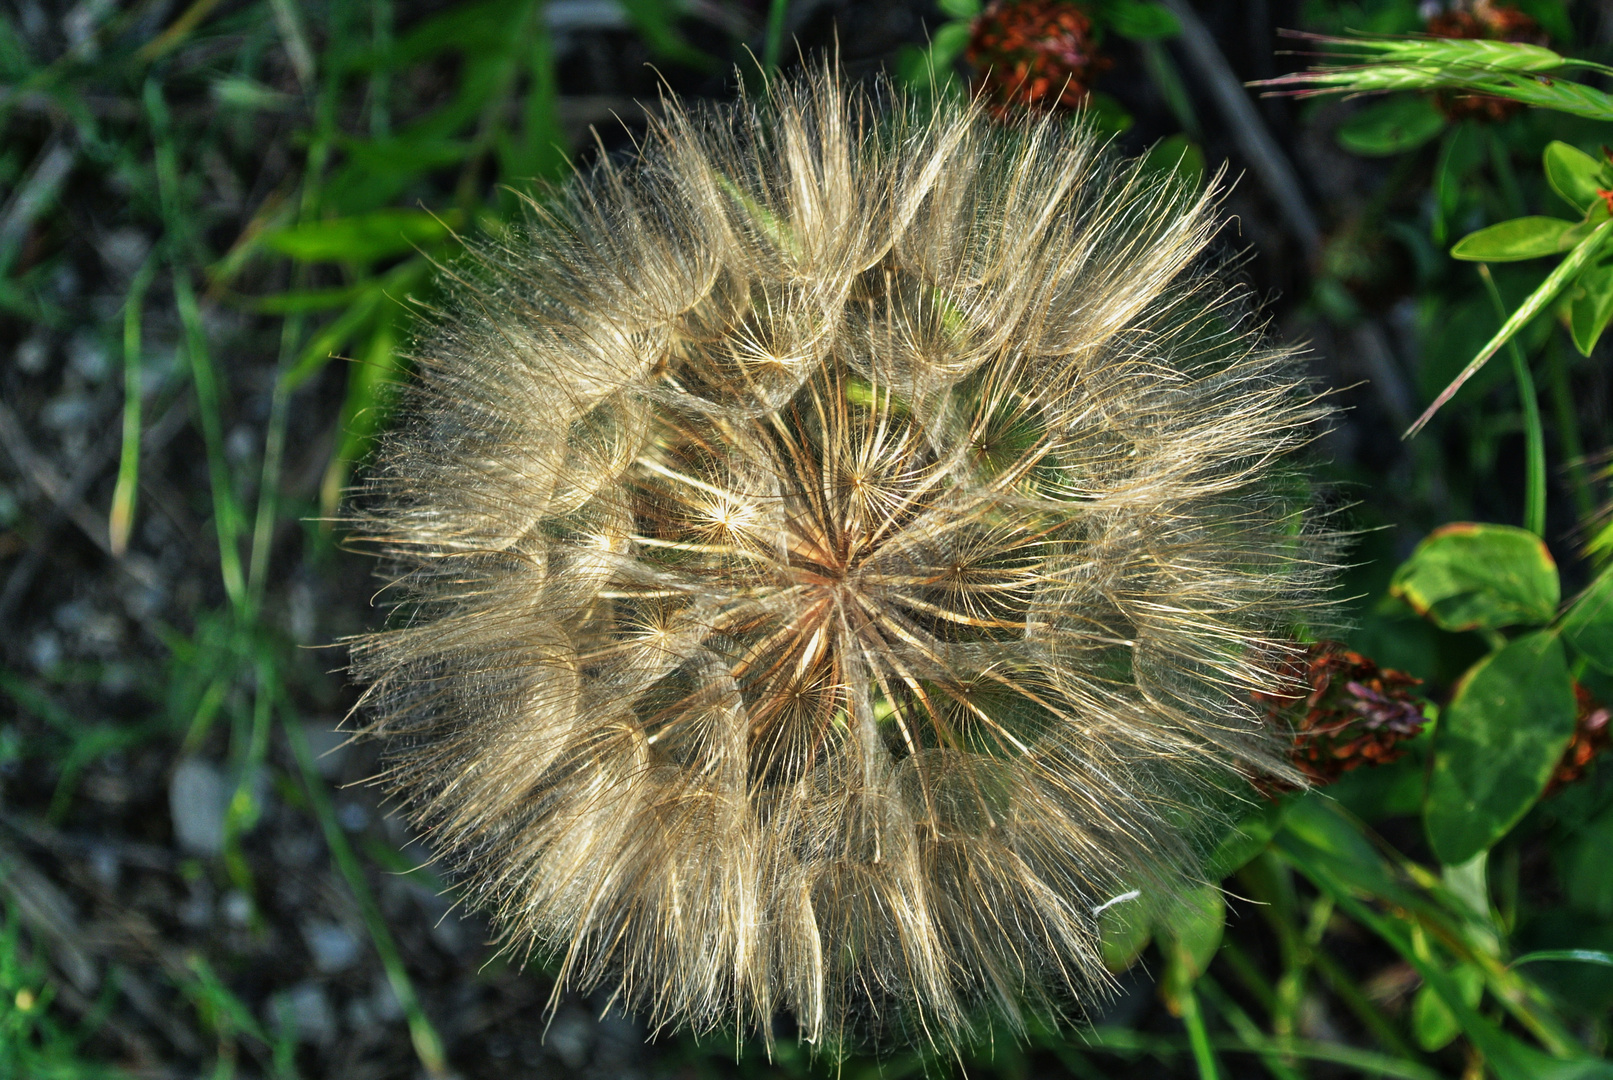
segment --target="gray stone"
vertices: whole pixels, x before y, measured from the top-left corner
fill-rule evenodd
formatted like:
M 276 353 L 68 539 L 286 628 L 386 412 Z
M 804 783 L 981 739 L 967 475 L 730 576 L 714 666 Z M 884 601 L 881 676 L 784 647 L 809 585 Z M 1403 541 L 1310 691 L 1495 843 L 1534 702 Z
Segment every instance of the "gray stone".
M 272 1018 L 278 1028 L 287 1024 L 293 1024 L 297 1041 L 322 1045 L 332 1042 L 338 1034 L 337 1017 L 327 992 L 323 986 L 314 982 L 304 982 L 271 998 Z
M 560 1011 L 549 1026 L 545 1039 L 545 1046 L 563 1062 L 567 1068 L 573 1071 L 580 1070 L 587 1062 L 595 1040 L 595 1022 L 578 1008 L 568 1007 Z
M 345 970 L 358 961 L 360 954 L 360 941 L 341 924 L 319 920 L 310 920 L 302 925 L 302 934 L 308 946 L 317 970 L 325 974 L 331 974 Z
M 196 758 L 187 758 L 178 765 L 170 782 L 169 803 L 175 839 L 182 850 L 189 854 L 208 857 L 217 855 L 222 849 L 225 835 L 225 819 L 231 792 L 218 768 L 207 761 Z

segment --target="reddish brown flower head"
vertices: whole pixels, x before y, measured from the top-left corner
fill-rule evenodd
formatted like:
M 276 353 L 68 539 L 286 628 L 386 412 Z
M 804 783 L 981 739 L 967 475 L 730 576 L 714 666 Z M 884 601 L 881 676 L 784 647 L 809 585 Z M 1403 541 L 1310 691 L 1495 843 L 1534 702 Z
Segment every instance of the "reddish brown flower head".
M 1550 40 L 1535 20 L 1514 6 L 1489 0 L 1456 0 L 1426 19 L 1427 32 L 1434 37 L 1495 40 L 1544 45 Z M 1441 111 L 1451 120 L 1477 119 L 1490 122 L 1507 120 L 1523 107 L 1521 103 L 1498 97 L 1459 91 L 1443 90 L 1435 93 L 1435 101 Z
M 1576 682 L 1574 686 L 1577 710 L 1575 731 L 1544 793 L 1550 795 L 1583 776 L 1591 760 L 1613 742 L 1613 727 L 1610 723 L 1610 710 L 1595 699 L 1585 687 Z
M 1015 105 L 1042 111 L 1077 108 L 1083 103 L 1093 79 L 1108 63 L 1097 55 L 1092 36 L 1092 20 L 1078 5 L 1060 0 L 994 0 L 975 21 L 964 59 L 977 71 L 976 84 L 993 103 L 993 111 L 1002 114 Z
M 1404 755 L 1403 741 L 1419 734 L 1426 720 L 1420 704 L 1410 690 L 1422 681 L 1400 671 L 1380 668 L 1375 662 L 1334 642 L 1325 640 L 1312 645 L 1303 658 L 1295 657 L 1288 670 L 1295 692 L 1255 694 L 1272 722 L 1292 728 L 1294 736 L 1292 761 L 1314 784 L 1325 785 L 1363 764 L 1387 764 Z

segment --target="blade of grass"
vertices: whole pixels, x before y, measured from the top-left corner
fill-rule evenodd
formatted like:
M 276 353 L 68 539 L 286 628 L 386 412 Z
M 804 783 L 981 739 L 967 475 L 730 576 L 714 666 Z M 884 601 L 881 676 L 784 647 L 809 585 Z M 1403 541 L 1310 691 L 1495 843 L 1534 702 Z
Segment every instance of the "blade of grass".
M 155 272 L 157 259 L 152 255 L 135 275 L 125 300 L 123 336 L 125 398 L 120 461 L 108 521 L 109 544 L 115 556 L 121 557 L 126 550 L 137 507 L 142 419 L 142 318 L 145 293 Z
M 1263 1039 L 1257 1042 L 1223 1036 L 1210 1039 L 1212 1048 L 1225 1052 L 1258 1054 L 1273 1053 L 1288 1057 L 1340 1064 L 1362 1075 L 1388 1077 L 1396 1080 L 1445 1080 L 1442 1074 L 1424 1066 L 1349 1046 L 1301 1039 Z M 1123 1052 L 1141 1052 L 1163 1057 L 1192 1051 L 1186 1038 L 1156 1035 L 1127 1028 L 1101 1027 L 1083 1032 L 1083 1039 L 1093 1048 Z
M 318 772 L 301 726 L 294 717 L 286 717 L 281 726 L 293 752 L 312 808 L 320 825 L 333 859 L 357 902 L 390 984 L 405 1013 L 414 1049 L 424 1069 L 434 1079 L 450 1075 L 441 1039 L 425 1014 L 389 929 L 364 876 L 362 868 L 338 822 L 330 797 Z
M 170 244 L 176 304 L 184 334 L 193 387 L 204 436 L 223 584 L 233 607 L 240 610 L 246 602 L 245 580 L 241 566 L 239 546 L 240 522 L 231 477 L 223 449 L 222 417 L 217 378 L 207 346 L 205 330 L 186 264 L 191 230 L 179 204 L 181 193 L 178 167 L 161 86 L 155 79 L 147 79 L 142 96 L 152 129 L 159 197 Z
M 1566 464 L 1578 519 L 1585 522 L 1595 512 L 1595 499 L 1586 465 L 1575 401 L 1572 394 L 1560 339 L 1554 334 L 1547 346 L 1547 365 L 1561 455 Z
M 763 74 L 770 78 L 778 69 L 781 59 L 784 31 L 788 4 L 788 0 L 770 0 L 764 38 L 763 53 Z
M 1518 1044 L 1466 1002 L 1452 976 L 1439 964 L 1428 961 L 1413 945 L 1409 927 L 1389 916 L 1381 915 L 1355 896 L 1347 884 L 1337 879 L 1329 870 L 1325 859 L 1285 833 L 1279 835 L 1272 850 L 1332 898 L 1348 915 L 1379 936 L 1413 966 L 1454 1015 L 1475 1048 L 1497 1067 L 1497 1074 L 1505 1080 L 1526 1075 L 1511 1067 L 1518 1057 Z M 1496 994 L 1514 1015 L 1559 1058 L 1579 1058 L 1586 1052 L 1556 1025 L 1520 1000 L 1505 994 Z
M 1408 438 L 1415 436 L 1456 393 L 1499 349 L 1536 316 L 1542 312 L 1600 249 L 1609 235 L 1613 220 L 1599 225 L 1564 258 L 1545 280 L 1504 322 L 1500 330 L 1438 396 L 1435 400 L 1401 437 Z
M 1219 1080 L 1220 1070 L 1206 1025 L 1196 990 L 1193 985 L 1188 985 L 1176 996 L 1181 1009 L 1181 1018 L 1188 1032 L 1190 1046 L 1200 1080 Z
M 1264 1035 L 1240 1006 L 1216 984 L 1213 979 L 1207 975 L 1200 978 L 1199 984 L 1210 1003 L 1228 1022 L 1240 1039 L 1252 1046 L 1259 1045 L 1265 1041 Z M 1278 1080 L 1301 1080 L 1301 1073 L 1283 1061 L 1279 1055 L 1268 1052 L 1261 1052 L 1260 1056 L 1268 1072 Z
M 1546 467 L 1543 430 L 1538 399 L 1533 378 L 1522 350 L 1515 337 L 1507 342 L 1521 404 L 1526 440 L 1526 482 L 1523 521 L 1526 529 L 1539 537 L 1545 534 L 1546 493 Z M 1506 322 L 1506 307 L 1487 263 L 1479 263 L 1478 270 L 1499 319 Z

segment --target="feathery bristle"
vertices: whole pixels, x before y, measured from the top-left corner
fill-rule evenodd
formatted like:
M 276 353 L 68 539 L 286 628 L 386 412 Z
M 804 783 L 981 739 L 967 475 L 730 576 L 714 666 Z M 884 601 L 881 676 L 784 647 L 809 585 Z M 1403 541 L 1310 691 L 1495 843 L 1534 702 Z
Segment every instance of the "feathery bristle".
M 630 163 L 604 161 L 534 208 L 529 225 L 461 266 L 456 310 L 421 340 L 408 418 L 385 442 L 358 526 L 400 567 L 395 626 L 354 643 L 373 733 L 389 740 L 385 781 L 457 872 L 467 900 L 491 910 L 507 947 L 562 955 L 561 985 L 586 989 L 608 979 L 655 1023 L 761 1028 L 786 1009 L 810 1043 L 912 1039 L 946 1046 L 977 1032 L 984 1018 L 1077 1013 L 1106 990 L 1094 909 L 1131 889 L 1159 905 L 1196 880 L 1195 830 L 1254 774 L 1300 781 L 1248 696 L 1275 686 L 1295 628 L 1315 622 L 1332 568 L 1303 480 L 1285 461 L 1326 415 L 1290 351 L 1265 343 L 1244 299 L 1206 269 L 1217 195 L 1113 156 L 1083 124 L 1036 117 L 1002 127 L 969 103 L 917 104 L 882 86 L 878 101 L 825 73 L 774 87 L 762 101 L 697 112 L 671 102 Z

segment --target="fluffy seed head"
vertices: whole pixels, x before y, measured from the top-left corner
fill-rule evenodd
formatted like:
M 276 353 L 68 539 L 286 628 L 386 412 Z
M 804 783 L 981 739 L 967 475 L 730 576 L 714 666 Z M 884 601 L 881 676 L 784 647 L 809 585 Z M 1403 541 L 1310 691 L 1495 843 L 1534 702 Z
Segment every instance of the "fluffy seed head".
M 757 1026 L 788 1010 L 807 1040 L 966 1038 L 982 1016 L 1077 1011 L 1105 988 L 1093 909 L 1134 890 L 1158 905 L 1196 879 L 1195 830 L 1252 774 L 1298 779 L 1248 695 L 1273 686 L 1293 628 L 1315 618 L 1328 546 L 1309 518 L 1305 483 L 1283 464 L 1324 414 L 1290 354 L 1263 341 L 1244 302 L 1206 268 L 1215 196 L 1113 157 L 1079 124 L 1041 118 L 1001 127 L 969 104 L 914 105 L 885 87 L 870 98 L 823 74 L 774 89 L 762 102 L 700 112 L 670 104 L 629 163 L 603 162 L 534 208 L 528 226 L 468 261 L 454 307 L 419 344 L 413 402 L 381 453 L 361 526 L 398 567 L 394 626 L 354 645 L 374 732 L 388 739 L 387 782 L 457 870 L 467 900 L 492 910 L 508 947 L 562 956 L 561 985 L 612 984 L 656 1023 Z

